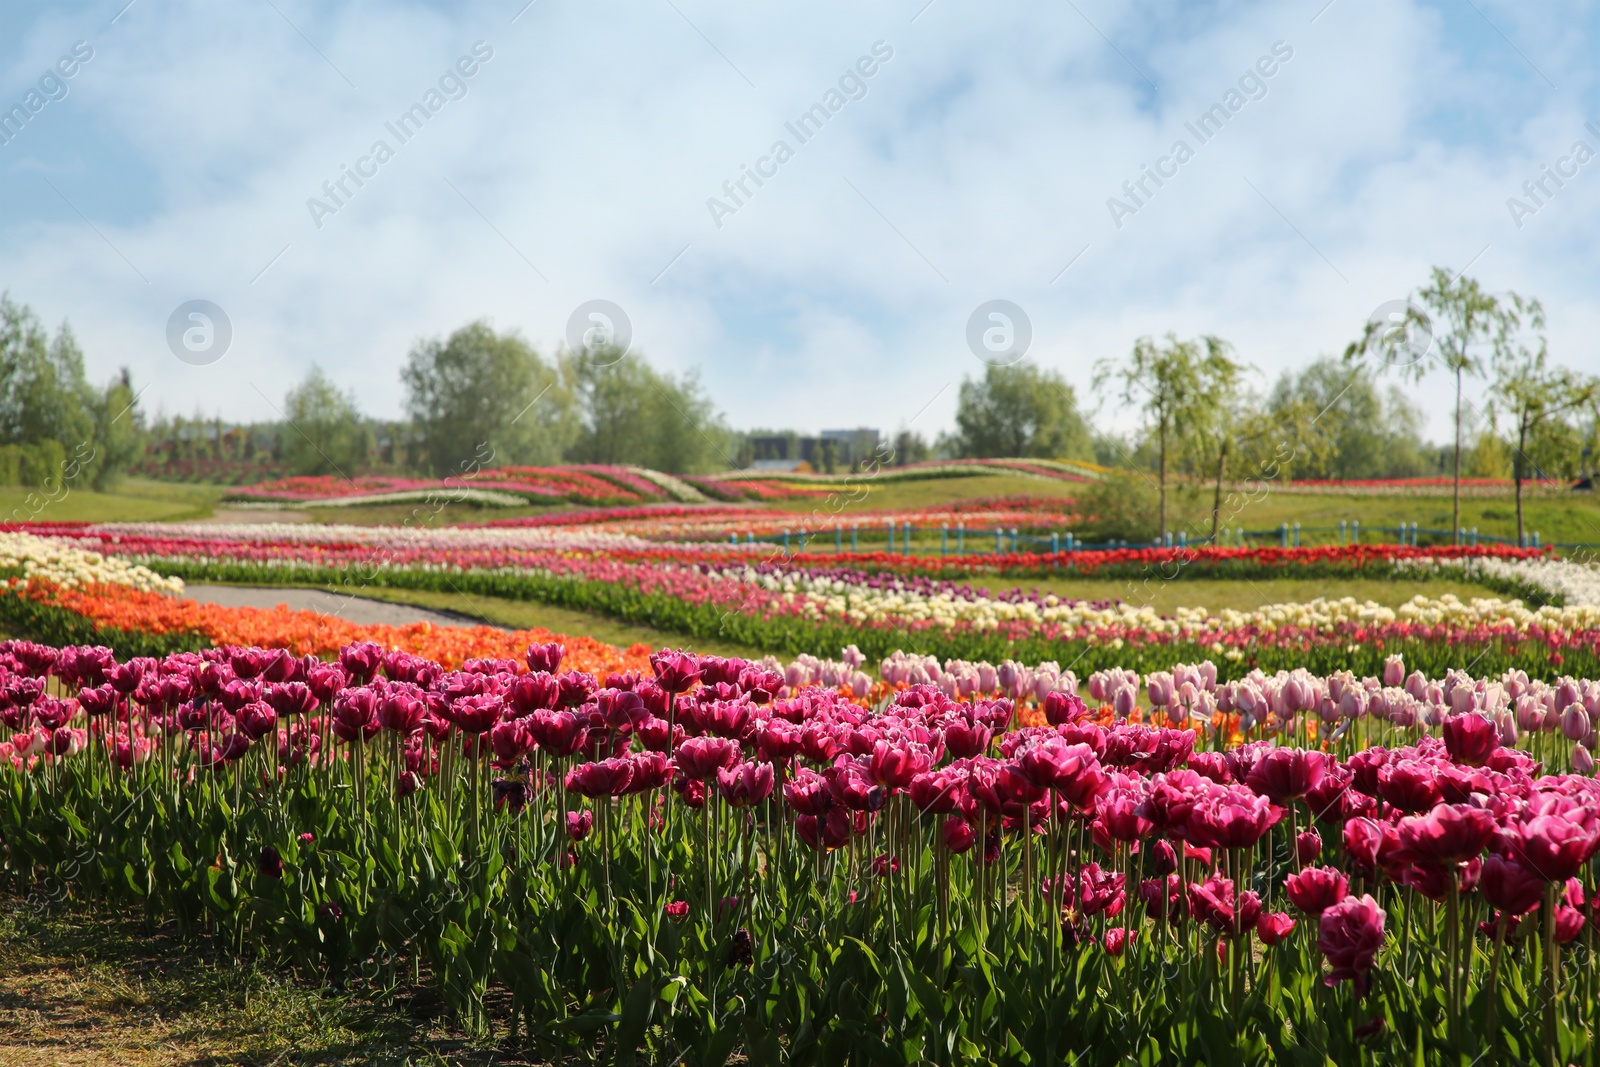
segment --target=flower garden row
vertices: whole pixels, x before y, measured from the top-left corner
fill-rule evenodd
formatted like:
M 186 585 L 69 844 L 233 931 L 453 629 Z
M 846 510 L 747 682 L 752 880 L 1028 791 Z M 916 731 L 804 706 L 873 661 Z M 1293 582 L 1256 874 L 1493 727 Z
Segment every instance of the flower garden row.
M 1099 469 L 1090 465 L 1041 460 L 965 460 L 883 467 L 842 475 L 736 471 L 706 476 L 673 475 L 640 467 L 610 465 L 508 466 L 476 469 L 443 479 L 379 477 L 296 476 L 229 490 L 223 500 L 324 507 L 434 499 L 469 501 L 484 504 L 561 504 L 596 505 L 667 501 L 771 501 L 830 497 L 841 490 L 900 481 L 987 475 L 1002 475 L 1048 481 L 1087 482 L 1099 476 Z
M 749 662 L 660 651 L 632 670 L 578 670 L 559 644 L 448 666 L 369 642 L 323 658 L 241 646 L 120 660 L 105 648 L 0 642 L 0 717 L 14 733 L 0 748 L 2 872 L 17 888 L 137 905 L 152 917 L 336 982 L 379 990 L 424 981 L 471 1027 L 512 1033 L 538 1056 L 760 1063 L 1371 1063 L 1456 1061 L 1585 1062 L 1594 1049 L 1600 796 L 1589 759 L 1600 683 L 1414 672 L 1394 658 L 1373 678 L 1294 671 L 1224 683 L 1207 663 L 1141 677 L 1114 670 L 1090 676 L 1086 704 L 1068 673 L 987 667 L 1004 696 L 953 695 L 917 674 L 965 672 L 905 656 L 884 665 L 893 687 L 863 700 L 805 678 Z
M 394 586 L 533 600 L 586 610 L 697 637 L 718 638 L 781 654 L 823 654 L 850 644 L 879 659 L 901 648 L 946 659 L 1077 662 L 1085 671 L 1121 666 L 1149 672 L 1185 659 L 1217 658 L 1227 675 L 1298 666 L 1372 674 L 1395 652 L 1433 674 L 1475 662 L 1479 669 L 1521 669 L 1546 680 L 1566 672 L 1599 673 L 1600 607 L 1588 605 L 1531 609 L 1518 602 L 1418 598 L 1397 610 L 1347 600 L 1275 605 L 1249 612 L 1181 610 L 1171 618 L 1130 603 L 1091 603 L 1018 590 L 998 595 L 947 582 L 846 569 L 753 561 L 725 546 L 665 546 L 629 540 L 562 542 L 559 531 L 508 531 L 524 537 L 553 537 L 546 548 L 443 549 L 425 539 L 440 532 L 417 531 L 420 548 L 361 527 L 365 542 L 322 541 L 332 532 L 319 526 L 295 541 L 219 536 L 166 540 L 101 528 L 49 539 L 8 533 L 0 561 L 24 578 L 0 604 L 7 613 L 66 613 L 94 625 L 141 632 L 179 629 L 184 612 L 166 596 L 117 585 L 78 588 L 83 558 L 103 558 L 72 545 L 113 546 L 164 575 L 250 583 L 334 585 L 358 594 L 364 588 Z

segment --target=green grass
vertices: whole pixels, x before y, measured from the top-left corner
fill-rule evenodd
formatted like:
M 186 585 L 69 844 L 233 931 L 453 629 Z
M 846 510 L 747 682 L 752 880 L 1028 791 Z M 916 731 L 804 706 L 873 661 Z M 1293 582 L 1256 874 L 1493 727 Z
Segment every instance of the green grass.
M 1299 522 L 1304 526 L 1332 526 L 1343 520 L 1359 520 L 1364 527 L 1389 526 L 1414 522 L 1423 528 L 1449 529 L 1451 518 L 1451 499 L 1447 496 L 1390 497 L 1305 495 L 1269 492 L 1262 500 L 1245 505 L 1235 516 L 1224 515 L 1224 524 L 1253 530 L 1274 528 L 1285 522 Z M 1558 496 L 1525 496 L 1524 503 L 1525 526 L 1530 531 L 1538 531 L 1544 542 L 1577 542 L 1600 543 L 1600 502 L 1593 493 L 1569 493 Z M 1461 525 L 1498 537 L 1516 536 L 1515 503 L 1509 495 L 1491 498 L 1463 497 Z M 1189 505 L 1185 516 L 1197 516 L 1202 529 L 1209 533 L 1209 510 Z
M 1420 594 L 1434 599 L 1449 593 L 1465 599 L 1502 596 L 1485 587 L 1463 582 L 1444 580 L 1419 581 L 1407 580 L 1362 579 L 1338 581 L 1284 578 L 1248 580 L 1191 578 L 1164 580 L 1153 571 L 1149 581 L 1071 578 L 1024 580 L 1015 583 L 980 579 L 973 581 L 974 587 L 999 591 L 1016 587 L 1051 592 L 1065 598 L 1093 600 L 1120 600 L 1137 604 L 1147 604 L 1161 614 L 1172 614 L 1178 607 L 1203 607 L 1214 613 L 1225 609 L 1254 610 L 1273 603 L 1304 602 L 1320 597 L 1333 598 L 1349 596 L 1361 601 L 1369 600 L 1393 608 Z
M 142 479 L 128 479 L 109 492 L 103 493 L 67 485 L 65 492 L 17 487 L 0 487 L 0 521 L 34 522 L 171 521 L 208 517 L 221 494 L 220 487 L 151 481 Z
M 0 1062 L 10 1067 L 155 1067 L 159 1065 L 248 1064 L 252 1065 L 369 1064 L 388 1065 L 527 1064 L 516 1049 L 468 1041 L 440 1018 L 437 996 L 403 989 L 393 1003 L 382 1004 L 358 995 L 334 993 L 256 963 L 227 956 L 212 944 L 181 944 L 167 929 L 147 929 L 136 914 L 72 904 L 45 907 L 13 898 L 0 901 Z

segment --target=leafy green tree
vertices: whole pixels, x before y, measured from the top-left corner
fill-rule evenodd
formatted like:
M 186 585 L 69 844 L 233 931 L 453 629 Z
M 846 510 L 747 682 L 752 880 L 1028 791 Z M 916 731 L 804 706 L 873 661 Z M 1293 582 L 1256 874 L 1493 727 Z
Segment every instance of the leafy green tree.
M 142 417 L 136 406 L 137 398 L 125 369 L 101 392 L 86 382 L 83 355 L 69 326 L 65 322 L 51 339 L 32 310 L 0 292 L 0 445 L 11 445 L 13 457 L 20 456 L 19 476 L 30 484 L 85 482 L 97 488 L 107 488 L 138 456 L 141 446 Z
M 1367 322 L 1362 337 L 1348 346 L 1344 357 L 1376 356 L 1411 380 L 1419 381 L 1436 367 L 1454 375 L 1455 388 L 1453 460 L 1453 507 L 1452 528 L 1457 544 L 1460 540 L 1460 486 L 1463 445 L 1463 382 L 1465 377 L 1484 377 L 1489 359 L 1501 361 L 1510 357 L 1511 338 L 1525 323 L 1536 331 L 1543 328 L 1544 318 L 1541 304 L 1512 292 L 1499 297 L 1484 291 L 1477 281 L 1434 266 L 1429 283 L 1415 293 L 1421 307 L 1412 304 L 1401 323 Z M 1407 347 L 1419 330 L 1426 330 L 1432 339 L 1432 347 L 1419 357 Z
M 953 442 L 957 456 L 968 458 L 1036 457 L 1043 458 L 1085 458 L 1091 450 L 1087 425 L 1079 412 L 1075 392 L 1058 372 L 1042 369 L 1028 361 L 1009 366 L 988 366 L 981 380 L 964 379 L 960 388 L 956 417 L 957 431 Z
M 569 382 L 580 426 L 566 456 L 577 463 L 633 464 L 673 473 L 691 473 L 731 466 L 738 444 L 692 373 L 679 378 L 658 372 L 637 354 L 600 350 L 582 359 L 569 355 L 562 362 L 563 377 Z
M 516 333 L 498 334 L 481 319 L 457 330 L 446 339 L 426 339 L 415 344 L 400 374 L 406 393 L 405 407 L 421 435 L 422 458 L 434 475 L 445 476 L 481 466 L 504 464 L 546 464 L 558 462 L 578 430 L 569 394 L 557 369 L 546 362 Z
M 96 399 L 92 411 L 95 427 L 96 461 L 92 483 L 95 490 L 103 491 L 115 485 L 127 470 L 143 453 L 145 437 L 144 417 L 128 371 L 125 367 Z
M 1396 386 L 1382 392 L 1370 363 L 1345 363 L 1336 358 L 1321 357 L 1297 372 L 1285 372 L 1274 385 L 1262 416 L 1272 427 L 1300 427 L 1286 456 L 1276 458 L 1284 477 L 1325 478 L 1345 480 L 1420 476 L 1432 469 L 1421 434 L 1422 415 Z
M 372 441 L 370 432 L 357 408 L 355 394 L 342 391 L 314 364 L 305 379 L 288 393 L 285 399 L 285 424 L 280 432 L 281 458 L 295 475 L 336 474 L 349 478 L 368 467 Z
M 1164 347 L 1147 337 L 1137 340 L 1130 358 L 1119 366 L 1106 359 L 1098 365 L 1094 382 L 1097 390 L 1110 381 L 1118 382 L 1120 395 L 1124 402 L 1138 405 L 1145 416 L 1147 430 L 1156 440 L 1159 507 L 1159 535 L 1164 541 L 1169 531 L 1168 486 L 1169 463 L 1175 450 L 1184 446 L 1192 434 L 1211 433 L 1225 422 L 1218 410 L 1236 386 L 1244 368 L 1232 360 L 1228 343 L 1212 335 L 1181 342 L 1169 333 Z
M 1569 416 L 1586 409 L 1592 412 L 1600 398 L 1600 381 L 1564 367 L 1549 366 L 1546 339 L 1540 335 L 1535 343 L 1515 343 L 1502 346 L 1493 363 L 1495 376 L 1490 411 L 1492 417 L 1505 416 L 1510 420 L 1516 440 L 1510 462 L 1515 489 L 1518 544 L 1524 543 L 1523 484 L 1530 466 L 1530 453 L 1552 440 L 1571 439 L 1577 435 L 1561 432 Z

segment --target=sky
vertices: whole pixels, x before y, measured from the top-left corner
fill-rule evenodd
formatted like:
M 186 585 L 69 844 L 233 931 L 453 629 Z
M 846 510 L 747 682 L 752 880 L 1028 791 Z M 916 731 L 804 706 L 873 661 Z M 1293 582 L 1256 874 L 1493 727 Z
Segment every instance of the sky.
M 317 364 L 375 417 L 402 413 L 401 365 L 413 345 L 482 318 L 550 353 L 588 326 L 592 300 L 621 310 L 635 350 L 671 373 L 695 373 L 733 427 L 912 429 L 930 437 L 952 425 L 959 382 L 1018 354 L 1063 374 L 1101 426 L 1126 429 L 1134 415 L 1090 388 L 1098 361 L 1125 357 L 1139 336 L 1216 334 L 1233 343 L 1263 389 L 1282 371 L 1345 348 L 1376 308 L 1415 292 L 1434 264 L 1543 301 L 1554 359 L 1599 373 L 1600 158 L 1600 134 L 1595 5 L 1577 0 L 1281 0 L 1277 3 L 1069 0 L 1065 2 L 610 0 L 321 1 L 0 1 L 0 290 L 76 332 L 96 381 L 129 367 L 145 411 L 276 419 L 287 390 Z M 1412 388 L 1436 440 L 1448 435 L 1448 386 L 1438 372 Z M 988 319 L 996 299 L 1025 316 Z

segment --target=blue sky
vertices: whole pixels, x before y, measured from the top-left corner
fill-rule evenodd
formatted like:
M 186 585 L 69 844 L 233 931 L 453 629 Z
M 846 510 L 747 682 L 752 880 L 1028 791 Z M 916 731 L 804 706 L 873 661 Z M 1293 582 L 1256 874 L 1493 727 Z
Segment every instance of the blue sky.
M 734 425 L 949 427 L 959 380 L 983 370 L 964 339 L 975 306 L 998 297 L 1020 304 L 1034 326 L 1029 358 L 1060 370 L 1086 395 L 1096 360 L 1125 355 L 1139 335 L 1216 333 L 1234 342 L 1267 384 L 1280 370 L 1344 348 L 1376 305 L 1408 294 L 1436 263 L 1544 300 L 1555 358 L 1598 372 L 1600 161 L 1587 163 L 1518 228 L 1505 202 L 1567 153 L 1600 111 L 1594 81 L 1596 9 L 1583 2 L 1348 0 L 1274 3 L 1158 3 L 1127 0 L 986 4 L 965 0 L 737 4 L 699 0 L 313 3 L 309 0 L 0 2 L 0 109 L 19 104 L 79 41 L 94 52 L 0 151 L 0 285 L 53 323 L 70 319 L 97 380 L 129 365 L 149 410 L 270 419 L 287 388 L 317 362 L 378 416 L 400 411 L 399 366 L 412 343 L 483 316 L 553 352 L 578 304 L 603 297 L 627 310 L 638 350 L 666 369 L 696 371 Z M 209 367 L 177 361 L 164 340 L 169 315 L 192 298 L 216 302 L 234 326 L 230 351 Z M 1118 227 L 1107 204 L 1181 139 L 1195 152 Z M 785 129 L 878 46 L 849 101 L 804 145 Z M 783 139 L 794 154 L 720 222 L 707 204 Z M 394 154 L 319 221 L 306 204 L 383 139 Z M 1185 128 L 1258 68 L 1260 90 L 1203 146 Z M 402 145 L 386 128 L 460 62 L 422 131 Z M 1444 405 L 1427 402 L 1433 434 L 1447 433 Z M 1097 417 L 1119 427 L 1128 417 L 1108 402 Z M 1444 386 L 1441 376 L 1413 392 L 1424 402 Z

